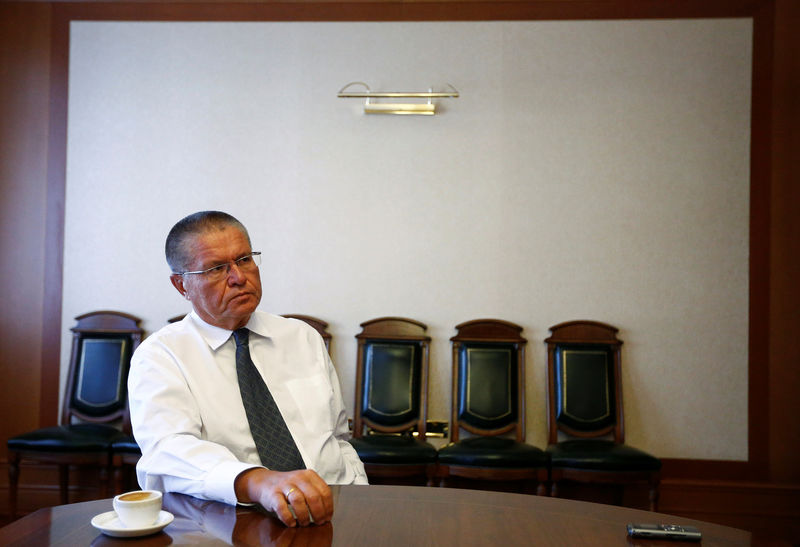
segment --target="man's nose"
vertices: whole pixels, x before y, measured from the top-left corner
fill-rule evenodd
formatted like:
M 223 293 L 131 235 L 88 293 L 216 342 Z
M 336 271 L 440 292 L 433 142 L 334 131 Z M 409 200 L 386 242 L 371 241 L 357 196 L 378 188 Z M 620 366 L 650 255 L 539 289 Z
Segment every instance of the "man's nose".
M 236 285 L 244 283 L 245 279 L 244 273 L 241 268 L 236 262 L 231 262 L 228 267 L 227 278 L 229 284 Z

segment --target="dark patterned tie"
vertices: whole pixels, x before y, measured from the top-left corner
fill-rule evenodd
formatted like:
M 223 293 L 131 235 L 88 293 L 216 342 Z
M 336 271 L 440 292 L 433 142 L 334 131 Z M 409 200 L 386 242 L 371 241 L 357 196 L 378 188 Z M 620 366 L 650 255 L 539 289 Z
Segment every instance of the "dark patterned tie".
M 287 471 L 305 468 L 304 462 L 281 414 L 266 384 L 251 359 L 248 342 L 249 330 L 241 327 L 233 333 L 236 344 L 236 367 L 240 390 L 250 429 L 263 465 L 269 469 L 279 471 Z

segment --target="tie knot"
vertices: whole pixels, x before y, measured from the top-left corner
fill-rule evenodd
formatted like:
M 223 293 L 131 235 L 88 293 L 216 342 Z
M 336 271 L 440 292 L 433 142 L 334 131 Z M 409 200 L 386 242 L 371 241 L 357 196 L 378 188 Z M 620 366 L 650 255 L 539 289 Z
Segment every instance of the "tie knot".
M 233 332 L 233 336 L 235 340 L 237 347 L 244 346 L 248 345 L 249 334 L 249 330 L 246 328 L 239 328 Z

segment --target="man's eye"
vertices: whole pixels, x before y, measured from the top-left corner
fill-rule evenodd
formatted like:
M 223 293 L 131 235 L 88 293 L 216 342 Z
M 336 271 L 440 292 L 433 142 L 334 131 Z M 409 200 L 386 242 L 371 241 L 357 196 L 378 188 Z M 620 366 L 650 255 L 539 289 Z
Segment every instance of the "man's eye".
M 252 261 L 253 260 L 252 256 L 246 256 L 237 260 L 237 263 L 241 265 L 249 265 Z
M 225 264 L 221 264 L 216 266 L 215 266 L 206 270 L 209 274 L 212 274 L 217 273 L 226 269 L 227 265 Z

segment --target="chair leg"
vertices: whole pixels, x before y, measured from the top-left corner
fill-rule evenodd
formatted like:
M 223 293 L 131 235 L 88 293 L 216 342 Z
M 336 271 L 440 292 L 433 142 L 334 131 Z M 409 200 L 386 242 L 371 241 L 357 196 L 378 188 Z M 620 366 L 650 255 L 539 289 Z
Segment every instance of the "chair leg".
M 547 487 L 550 480 L 550 474 L 549 469 L 543 469 L 538 472 L 537 479 L 537 486 L 536 495 L 541 496 L 548 496 L 548 491 Z
M 69 466 L 66 464 L 60 464 L 59 467 L 60 503 L 63 505 L 69 504 L 68 486 L 69 488 Z
M 100 467 L 99 472 L 100 490 L 102 498 L 107 498 L 109 495 L 109 465 L 102 467 Z
M 139 489 L 138 480 L 136 473 L 136 464 L 126 464 L 125 469 L 125 490 L 134 490 Z
M 624 484 L 613 485 L 614 495 L 614 505 L 619 506 L 624 506 L 625 492 L 626 488 Z
M 116 495 L 125 491 L 124 472 L 121 465 L 117 466 L 115 465 L 112 469 L 112 474 L 111 472 L 113 487 L 113 494 Z
M 437 475 L 437 468 L 435 464 L 426 467 L 426 476 L 427 480 L 425 485 L 432 488 L 435 484 L 435 480 Z
M 18 453 L 14 452 L 10 454 L 9 465 L 9 507 L 10 517 L 12 521 L 16 519 L 17 507 L 18 485 L 20 457 Z
M 536 495 L 541 496 L 545 496 L 547 495 L 547 491 L 545 482 L 541 481 L 540 480 L 537 484 L 537 486 Z
M 115 455 L 112 459 L 110 471 L 113 477 L 114 491 L 114 495 L 124 492 L 128 489 L 128 481 L 126 465 L 124 463 L 121 456 Z
M 650 511 L 657 512 L 658 508 L 659 494 L 659 481 L 651 482 L 649 492 L 649 507 Z

